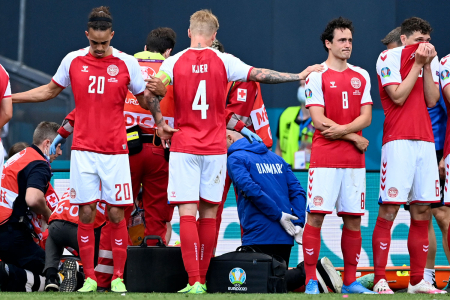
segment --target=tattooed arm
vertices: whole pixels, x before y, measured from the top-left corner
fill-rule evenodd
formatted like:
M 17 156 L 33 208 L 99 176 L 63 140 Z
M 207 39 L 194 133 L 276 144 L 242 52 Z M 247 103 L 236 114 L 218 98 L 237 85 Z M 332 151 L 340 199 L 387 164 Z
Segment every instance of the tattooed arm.
M 306 68 L 305 70 L 298 74 L 277 72 L 272 70 L 259 68 L 253 68 L 250 73 L 249 80 L 264 83 L 270 84 L 274 84 L 295 81 L 304 80 L 312 72 L 319 72 L 323 70 L 323 67 L 320 65 L 314 65 Z

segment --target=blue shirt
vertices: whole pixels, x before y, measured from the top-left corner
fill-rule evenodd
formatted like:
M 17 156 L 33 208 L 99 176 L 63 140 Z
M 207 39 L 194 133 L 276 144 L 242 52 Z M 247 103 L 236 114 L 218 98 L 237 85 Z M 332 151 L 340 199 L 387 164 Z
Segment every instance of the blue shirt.
M 447 115 L 447 111 L 446 107 L 445 102 L 441 93 L 440 99 L 436 105 L 432 108 L 428 108 L 429 113 L 432 125 L 433 132 L 435 143 L 435 150 L 442 150 L 444 147 L 445 135 L 446 131 Z

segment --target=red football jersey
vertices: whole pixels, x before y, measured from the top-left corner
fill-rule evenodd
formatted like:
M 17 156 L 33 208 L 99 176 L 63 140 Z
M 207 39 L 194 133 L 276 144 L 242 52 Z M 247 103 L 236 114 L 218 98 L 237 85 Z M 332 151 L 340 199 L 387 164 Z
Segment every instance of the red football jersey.
M 175 127 L 180 130 L 173 135 L 171 142 L 171 151 L 203 155 L 217 155 L 227 153 L 226 142 L 226 125 L 225 110 L 226 88 L 229 81 L 246 81 L 252 68 L 232 55 L 220 52 L 211 48 L 189 48 L 165 60 L 160 68 L 160 72 L 167 74 L 173 87 L 175 112 L 174 111 Z
M 350 123 L 360 116 L 361 108 L 364 105 L 373 105 L 370 93 L 370 78 L 367 71 L 349 64 L 347 69 L 341 72 L 330 70 L 324 62 L 324 71 L 320 73 L 314 72 L 309 75 L 306 80 L 306 107 L 316 106 L 320 106 L 324 107 L 324 115 L 338 124 L 342 125 Z M 314 133 L 311 153 L 310 168 L 365 168 L 365 155 L 359 151 L 352 142 L 341 140 L 330 140 L 325 138 L 318 129 Z M 362 135 L 361 130 L 357 134 Z
M 1 97 L 0 101 L 4 98 L 11 97 L 11 88 L 9 79 L 9 75 L 2 65 L 0 63 L 0 99 Z
M 126 131 L 124 119 L 124 103 L 129 89 L 134 95 L 142 94 L 146 85 L 141 74 L 141 69 L 136 58 L 114 49 L 112 55 L 102 58 L 96 58 L 89 53 L 89 47 L 69 53 L 63 60 L 52 80 L 58 85 L 64 88 L 71 85 L 75 100 L 75 116 L 77 123 L 73 138 L 72 149 L 107 154 L 128 154 Z
M 431 123 L 424 96 L 422 70 L 418 78 L 414 87 L 403 105 L 403 106 L 396 105 L 389 97 L 383 87 L 390 85 L 399 85 L 408 75 L 415 61 L 415 53 L 420 43 L 412 45 L 399 47 L 389 50 L 383 51 L 378 58 L 376 66 L 380 96 L 385 116 L 383 132 L 383 145 L 388 142 L 401 139 L 408 140 L 420 140 L 430 142 L 434 142 L 434 138 Z M 432 75 L 436 84 L 439 84 L 439 62 L 436 56 L 431 64 Z

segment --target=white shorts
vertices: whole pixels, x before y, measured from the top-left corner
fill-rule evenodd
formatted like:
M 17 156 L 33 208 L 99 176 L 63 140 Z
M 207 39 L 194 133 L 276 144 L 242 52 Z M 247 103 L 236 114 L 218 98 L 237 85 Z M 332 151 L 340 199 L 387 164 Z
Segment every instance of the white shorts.
M 436 153 L 434 143 L 415 140 L 395 140 L 382 145 L 379 204 L 405 204 L 420 203 L 424 204 L 429 203 L 436 203 L 440 202 L 440 191 L 438 167 L 436 160 Z
M 444 190 L 443 189 L 444 197 L 444 205 L 450 205 L 450 193 L 448 193 L 448 189 L 450 189 L 448 183 L 448 182 L 450 178 L 449 174 L 450 170 L 450 154 L 445 157 L 445 170 L 446 174 Z
M 223 193 L 226 175 L 227 154 L 217 155 L 199 155 L 177 152 L 171 152 L 170 156 L 169 165 L 168 202 L 173 205 L 189 203 L 198 203 L 200 199 L 207 202 L 218 204 L 221 202 Z
M 338 215 L 348 214 L 349 215 L 364 215 L 365 205 L 366 183 L 365 168 L 314 168 L 309 170 L 308 185 L 307 212 L 318 213 L 331 214 L 335 207 Z
M 113 206 L 128 206 L 134 203 L 133 198 L 128 154 L 121 154 L 109 155 L 86 151 L 71 150 L 70 180 L 70 198 L 71 204 L 88 204 L 100 201 Z

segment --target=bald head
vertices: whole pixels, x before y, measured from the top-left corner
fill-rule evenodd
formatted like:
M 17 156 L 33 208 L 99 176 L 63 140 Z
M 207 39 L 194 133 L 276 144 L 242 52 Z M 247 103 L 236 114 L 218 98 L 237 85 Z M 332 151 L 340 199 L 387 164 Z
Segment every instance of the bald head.
M 242 134 L 241 134 L 238 132 L 226 129 L 226 133 L 227 149 L 235 142 L 240 139 L 243 138 Z

